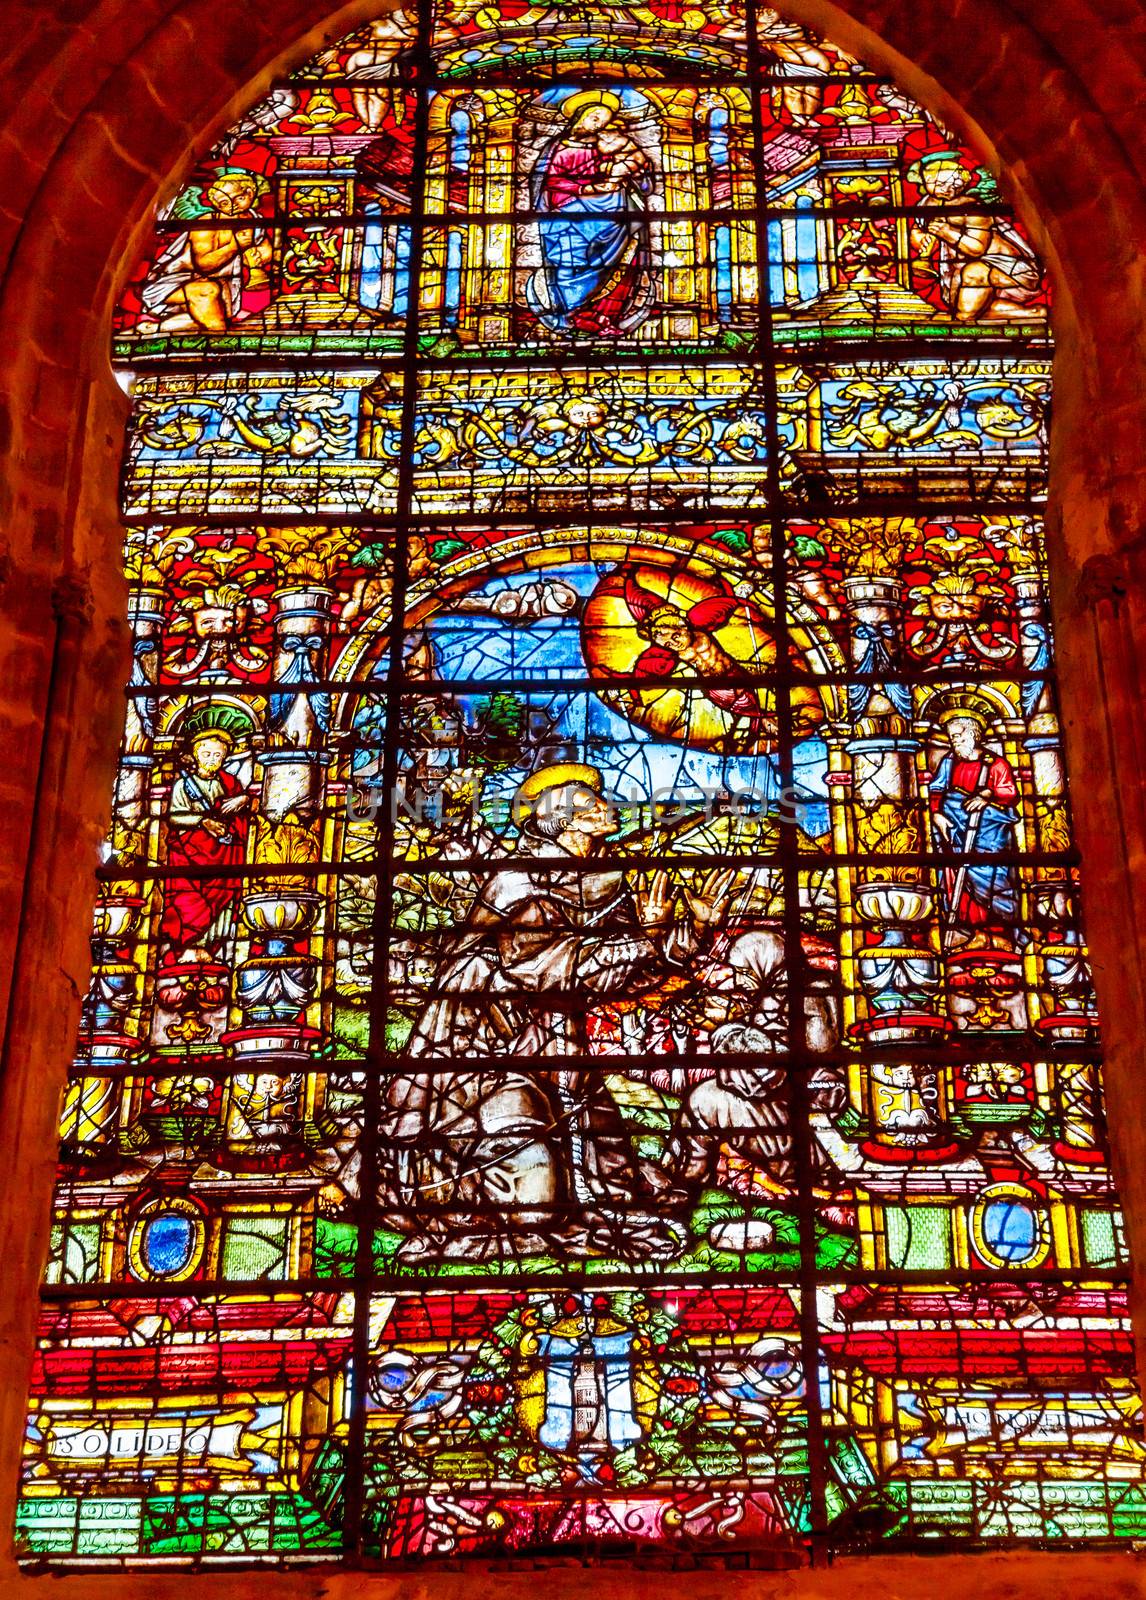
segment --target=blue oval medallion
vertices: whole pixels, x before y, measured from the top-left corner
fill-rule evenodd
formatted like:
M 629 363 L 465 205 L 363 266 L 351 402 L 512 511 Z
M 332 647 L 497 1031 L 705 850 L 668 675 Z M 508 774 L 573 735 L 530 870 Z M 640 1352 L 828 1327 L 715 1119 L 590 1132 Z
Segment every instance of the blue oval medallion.
M 982 1220 L 982 1235 L 985 1245 L 1000 1260 L 1012 1264 L 1020 1264 L 1031 1258 L 1037 1251 L 1040 1243 L 1040 1233 L 1037 1215 L 1032 1207 L 1021 1200 L 1000 1198 L 989 1202 L 984 1209 Z
M 142 1258 L 149 1271 L 158 1276 L 167 1276 L 184 1270 L 190 1261 L 196 1240 L 196 1227 L 193 1219 L 180 1213 L 166 1213 L 154 1217 L 146 1223 L 142 1245 Z

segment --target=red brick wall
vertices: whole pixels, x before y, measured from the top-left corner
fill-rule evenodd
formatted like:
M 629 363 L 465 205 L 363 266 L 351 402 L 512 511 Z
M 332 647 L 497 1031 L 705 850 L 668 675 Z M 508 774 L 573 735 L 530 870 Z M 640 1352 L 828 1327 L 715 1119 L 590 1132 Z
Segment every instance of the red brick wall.
M 111 303 L 146 231 L 154 200 L 276 72 L 379 6 L 360 0 L 331 13 L 316 0 L 9 0 L 0 14 L 0 441 L 5 460 L 0 506 L 0 1002 L 6 1011 L 0 1122 L 0 1597 L 45 1583 L 17 1575 L 7 1548 L 36 1286 L 45 1247 L 56 1105 L 86 976 L 94 849 L 107 814 L 128 653 L 115 498 L 125 405 L 106 361 Z M 850 0 L 845 10 L 821 0 L 793 0 L 785 7 L 884 69 L 1004 168 L 1013 196 L 1053 270 L 1058 347 L 1049 522 L 1063 695 L 1078 833 L 1085 857 L 1091 945 L 1105 1022 L 1113 1135 L 1135 1257 L 1146 1264 L 1146 948 L 1146 784 L 1142 776 L 1146 629 L 1146 145 L 1146 10 L 1140 0 Z M 1073 1600 L 1146 1594 L 1146 1563 L 1132 1554 L 1103 1557 L 1015 1555 L 846 1561 L 823 1573 L 729 1575 L 554 1571 L 540 1581 L 577 1597 L 669 1591 L 694 1600 L 723 1600 L 730 1586 L 759 1595 L 895 1600 L 933 1592 L 1021 1600 L 1068 1586 Z M 536 1577 L 445 1573 L 419 1580 L 313 1575 L 54 1579 L 53 1597 L 216 1596 L 356 1596 L 365 1584 L 405 1596 L 535 1594 Z M 1146 1351 L 1146 1297 L 1138 1285 L 1139 1338 Z

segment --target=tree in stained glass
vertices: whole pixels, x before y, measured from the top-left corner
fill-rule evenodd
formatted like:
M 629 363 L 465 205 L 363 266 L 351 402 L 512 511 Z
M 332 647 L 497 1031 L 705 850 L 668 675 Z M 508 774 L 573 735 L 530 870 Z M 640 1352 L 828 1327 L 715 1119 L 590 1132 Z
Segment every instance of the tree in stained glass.
M 423 0 L 329 45 L 246 112 L 165 207 L 119 306 L 113 356 L 133 389 L 122 493 L 134 656 L 111 830 L 100 867 L 91 984 L 62 1115 L 59 1180 L 29 1418 L 19 1537 L 28 1564 L 404 1563 L 438 1558 L 699 1552 L 796 1565 L 817 1551 L 1146 1537 L 1145 1453 L 1126 1306 L 1128 1263 L 1106 1144 L 1097 1034 L 1056 709 L 1041 522 L 1051 357 L 1044 272 L 986 167 L 901 90 L 771 8 L 659 0 L 560 7 Z

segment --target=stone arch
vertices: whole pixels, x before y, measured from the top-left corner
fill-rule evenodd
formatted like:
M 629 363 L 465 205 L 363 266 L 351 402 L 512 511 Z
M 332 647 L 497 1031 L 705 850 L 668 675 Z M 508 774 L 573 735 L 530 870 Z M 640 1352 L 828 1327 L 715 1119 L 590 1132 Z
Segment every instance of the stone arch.
M 153 195 L 287 60 L 299 59 L 376 7 L 356 2 L 331 15 L 318 3 L 223 8 L 214 0 L 129 5 L 123 0 L 54 26 L 33 7 L 14 9 L 7 144 L 11 198 L 4 222 L 5 275 L 0 296 L 5 444 L 12 467 L 7 488 L 7 737 L 13 754 L 3 777 L 11 875 L 4 888 L 4 971 L 13 973 L 5 1051 L 6 1163 L 0 1241 L 9 1269 L 10 1404 L 20 1406 L 51 1167 L 51 1124 L 85 970 L 91 858 L 107 805 L 126 647 L 117 550 L 116 466 L 124 406 L 106 368 L 107 328 L 116 288 L 140 241 Z M 860 0 L 845 11 L 817 0 L 795 0 L 787 9 L 889 72 L 1002 163 L 1020 209 L 1055 274 L 1057 417 L 1052 443 L 1051 552 L 1069 748 L 1079 775 L 1076 809 L 1092 899 L 1105 913 L 1091 936 L 1107 1029 L 1109 1092 L 1133 1242 L 1141 1260 L 1146 1242 L 1146 1180 L 1134 1069 L 1146 1012 L 1135 901 L 1146 831 L 1138 751 L 1137 644 L 1142 638 L 1141 489 L 1146 431 L 1141 244 L 1146 238 L 1145 158 L 1133 139 L 1145 74 L 1130 47 L 1117 1 L 1066 0 L 1035 20 L 995 0 L 973 0 L 954 11 Z M 0 1516 L 6 1527 L 16 1421 L 4 1411 Z M 1033 1588 L 1043 1558 L 1017 1557 L 1005 1581 Z M 1130 1557 L 1104 1567 L 1099 1593 L 1133 1582 Z M 887 1582 L 875 1572 L 849 1580 L 852 1594 Z

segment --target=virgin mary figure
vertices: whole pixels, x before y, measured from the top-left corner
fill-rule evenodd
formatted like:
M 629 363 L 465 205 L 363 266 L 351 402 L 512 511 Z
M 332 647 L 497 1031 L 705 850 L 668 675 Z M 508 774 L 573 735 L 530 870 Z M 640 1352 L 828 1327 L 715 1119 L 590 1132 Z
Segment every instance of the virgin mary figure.
M 629 131 L 619 98 L 603 90 L 571 96 L 560 108 L 569 125 L 546 144 L 537 160 L 530 179 L 531 204 L 540 214 L 541 267 L 526 282 L 526 300 L 545 327 L 560 333 L 592 336 L 625 334 L 646 318 L 653 302 L 646 206 L 654 177 L 652 161 Z

